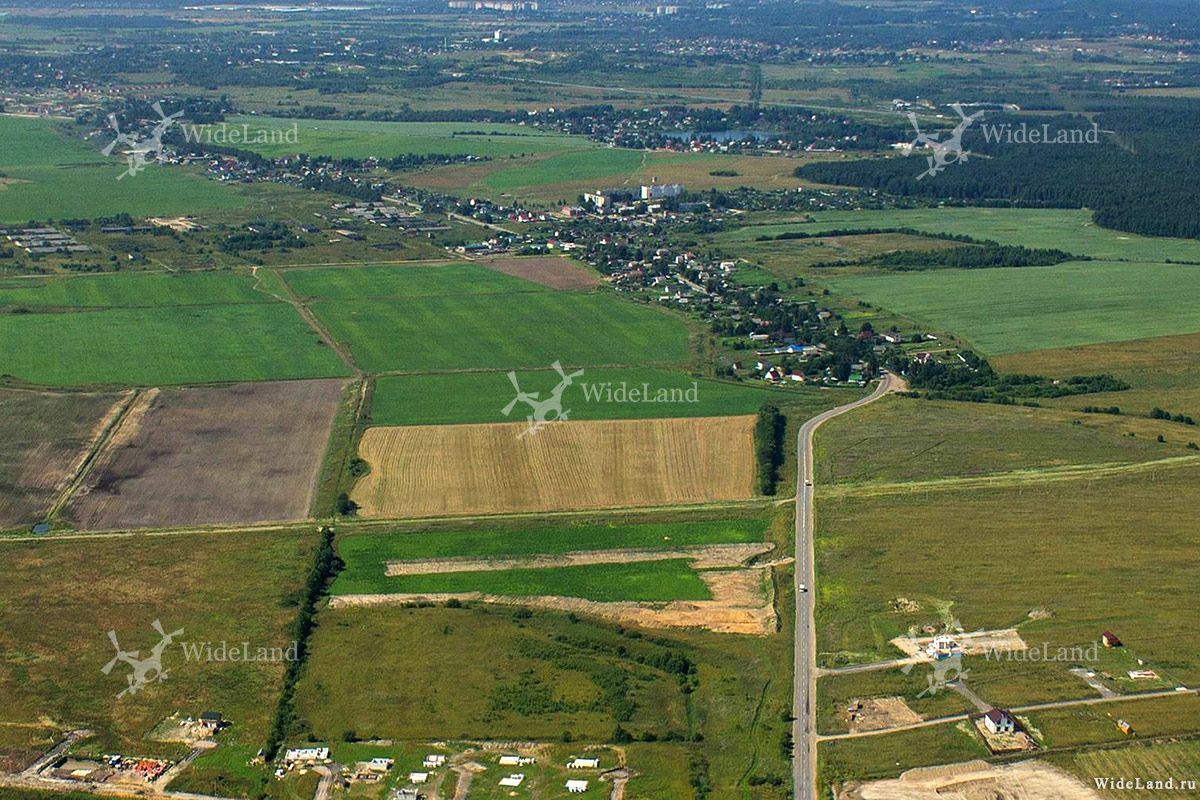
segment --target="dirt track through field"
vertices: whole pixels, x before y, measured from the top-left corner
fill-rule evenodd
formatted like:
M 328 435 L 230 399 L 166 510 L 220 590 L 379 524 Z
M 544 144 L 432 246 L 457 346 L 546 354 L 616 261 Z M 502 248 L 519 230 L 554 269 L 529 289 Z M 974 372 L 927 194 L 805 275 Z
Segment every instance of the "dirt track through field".
M 167 390 L 146 392 L 127 413 L 62 513 L 79 527 L 87 530 L 292 520 L 305 519 L 344 384 L 342 380 L 281 382 Z
M 599 602 L 576 598 L 550 596 L 520 597 L 489 595 L 475 592 L 461 593 L 346 595 L 334 596 L 329 600 L 332 609 L 382 605 L 400 605 L 425 602 L 445 602 L 451 600 L 521 606 L 594 616 L 622 624 L 637 625 L 648 628 L 684 628 L 705 629 L 717 632 L 768 636 L 776 631 L 777 625 L 769 567 L 752 567 L 733 570 L 716 570 L 703 572 L 699 575 L 709 589 L 712 599 L 701 601 L 673 601 L 665 603 L 631 602 Z
M 539 555 L 520 558 L 453 558 L 387 562 L 386 575 L 393 576 L 470 572 L 503 571 L 518 569 L 582 566 L 598 564 L 643 562 L 686 558 L 691 560 L 693 569 L 710 569 L 736 567 L 773 549 L 775 545 L 768 543 L 746 543 L 690 546 L 667 550 L 627 549 L 575 552 L 554 555 Z
M 365 517 L 403 518 L 461 514 L 696 504 L 714 501 L 748 499 L 754 494 L 753 416 L 568 422 L 547 425 L 534 435 L 519 435 L 528 429 L 525 423 L 383 427 L 368 429 L 362 440 L 359 453 L 371 466 L 371 472 L 355 486 L 352 495 Z

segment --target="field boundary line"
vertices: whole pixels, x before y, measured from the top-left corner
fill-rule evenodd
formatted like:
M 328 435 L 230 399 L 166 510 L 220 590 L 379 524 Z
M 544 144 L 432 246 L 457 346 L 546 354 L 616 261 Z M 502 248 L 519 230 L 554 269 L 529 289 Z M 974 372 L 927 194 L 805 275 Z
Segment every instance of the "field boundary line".
M 1142 462 L 1111 462 L 1096 464 L 1082 464 L 1002 472 L 979 476 L 948 478 L 906 482 L 845 484 L 828 488 L 825 494 L 830 497 L 871 497 L 931 491 L 945 491 L 975 488 L 1005 488 L 1019 485 L 1083 480 L 1152 471 L 1158 469 L 1175 469 L 1200 464 L 1200 455 L 1184 455 Z
M 348 348 L 328 331 L 311 310 L 301 299 L 287 281 L 286 277 L 276 274 L 287 296 L 285 302 L 292 306 L 313 331 L 332 348 L 344 365 L 352 371 L 353 377 L 360 378 L 364 375 L 364 371 L 355 363 Z

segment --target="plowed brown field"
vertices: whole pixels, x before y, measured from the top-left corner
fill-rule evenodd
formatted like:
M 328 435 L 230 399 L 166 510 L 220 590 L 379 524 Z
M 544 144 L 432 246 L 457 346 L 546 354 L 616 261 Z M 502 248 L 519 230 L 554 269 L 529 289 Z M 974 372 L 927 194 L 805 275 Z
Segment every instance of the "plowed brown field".
M 389 427 L 368 429 L 359 452 L 373 470 L 355 486 L 353 496 L 364 516 L 398 518 L 443 515 L 690 504 L 751 498 L 755 470 L 752 448 L 754 416 L 734 417 L 566 422 L 547 426 L 534 435 L 519 437 L 526 423 Z

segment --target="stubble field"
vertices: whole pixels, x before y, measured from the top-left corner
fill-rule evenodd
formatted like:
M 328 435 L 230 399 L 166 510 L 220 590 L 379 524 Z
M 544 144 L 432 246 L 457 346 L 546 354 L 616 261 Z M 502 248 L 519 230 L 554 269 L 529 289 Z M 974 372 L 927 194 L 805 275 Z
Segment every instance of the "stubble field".
M 546 426 L 536 434 L 517 438 L 526 428 L 525 422 L 490 425 L 421 426 L 368 429 L 359 452 L 373 470 L 357 484 L 351 496 L 361 505 L 364 517 L 416 517 L 441 515 L 686 504 L 751 498 L 755 468 L 752 455 L 753 416 L 670 420 L 571 422 Z

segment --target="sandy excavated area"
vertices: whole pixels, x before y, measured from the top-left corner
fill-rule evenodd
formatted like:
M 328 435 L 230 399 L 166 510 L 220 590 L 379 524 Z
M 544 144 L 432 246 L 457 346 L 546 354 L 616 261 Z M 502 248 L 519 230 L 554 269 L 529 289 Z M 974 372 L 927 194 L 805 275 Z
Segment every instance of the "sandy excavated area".
M 330 601 L 330 608 L 433 602 L 442 603 L 452 599 L 521 606 L 590 615 L 622 624 L 630 624 L 650 628 L 699 628 L 717 632 L 768 636 L 778 629 L 769 567 L 753 567 L 726 571 L 708 571 L 699 574 L 713 597 L 709 601 L 674 601 L 666 603 L 600 602 L 568 597 L 514 597 L 467 593 L 349 595 L 333 596 Z
M 1039 761 L 1024 761 L 1004 766 L 992 766 L 982 760 L 959 764 L 910 770 L 896 779 L 877 781 L 850 787 L 841 795 L 848 800 L 1102 800 L 1101 795 L 1068 773 Z
M 367 429 L 359 448 L 372 470 L 352 490 L 363 517 L 404 518 L 451 515 L 679 505 L 750 499 L 754 492 L 753 416 L 668 419 L 572 421 L 546 425 L 533 435 L 520 435 L 529 429 L 526 423 L 378 427 Z
M 912 710 L 901 696 L 870 698 L 852 701 L 851 706 L 860 706 L 855 712 L 846 715 L 850 733 L 865 731 L 890 729 L 920 722 L 923 718 Z
M 669 550 L 627 549 L 573 552 L 556 555 L 538 555 L 521 558 L 505 558 L 479 559 L 467 557 L 386 562 L 386 575 L 393 576 L 466 572 L 503 571 L 519 569 L 580 566 L 613 563 L 626 563 L 681 559 L 689 559 L 694 569 L 712 569 L 736 567 L 775 548 L 773 544 L 764 542 L 681 547 Z

